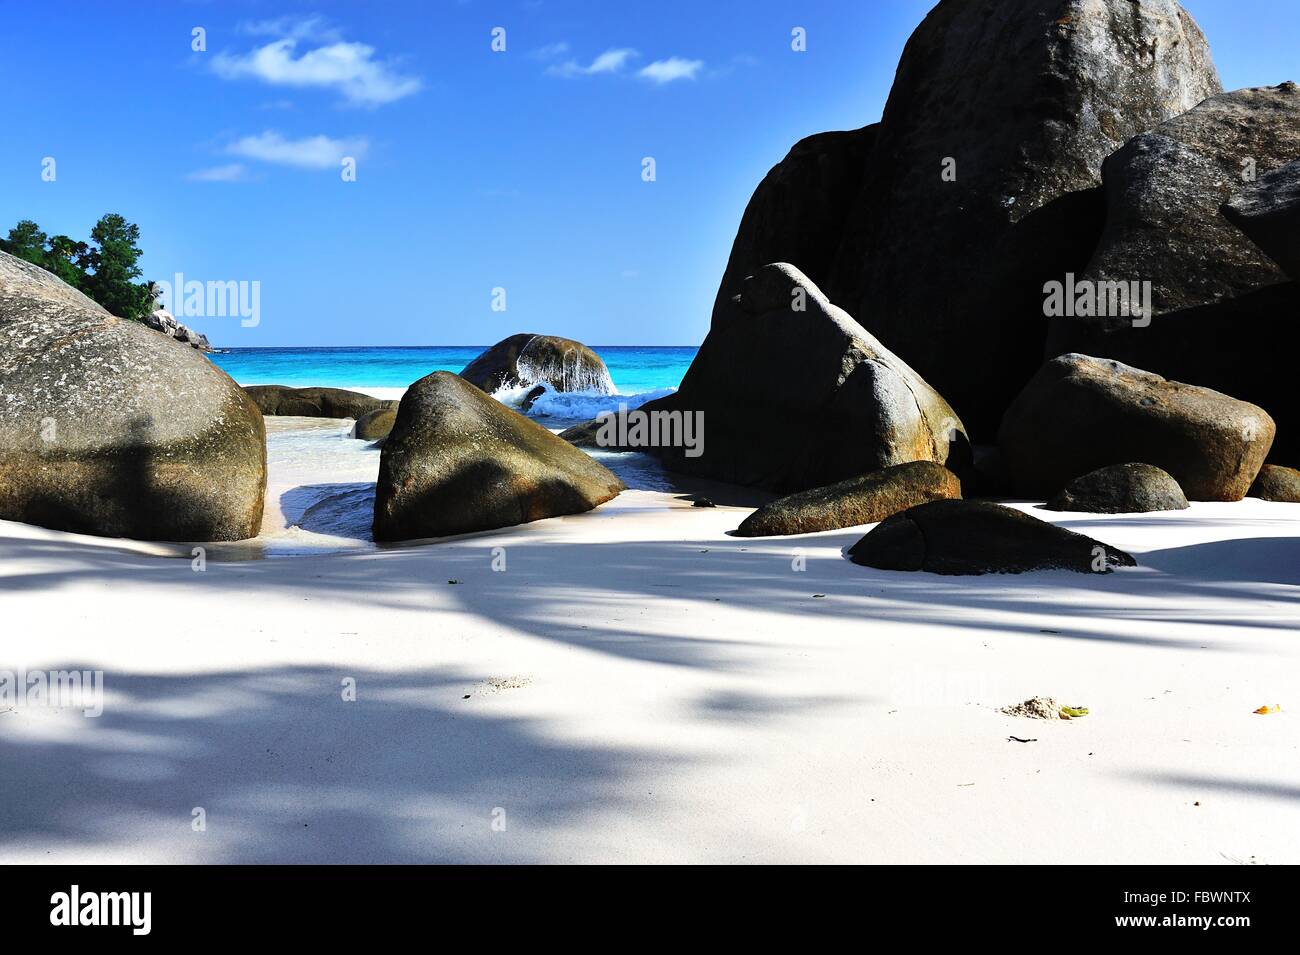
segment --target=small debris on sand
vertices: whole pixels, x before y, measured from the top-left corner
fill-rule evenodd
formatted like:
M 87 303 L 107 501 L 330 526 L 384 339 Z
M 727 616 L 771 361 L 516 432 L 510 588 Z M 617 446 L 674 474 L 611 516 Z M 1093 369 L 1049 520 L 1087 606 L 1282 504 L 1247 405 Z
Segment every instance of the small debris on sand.
M 1011 716 L 1038 719 L 1051 720 L 1060 719 L 1061 706 L 1053 699 L 1048 697 L 1035 697 L 1015 705 L 1001 708 L 1000 712 Z

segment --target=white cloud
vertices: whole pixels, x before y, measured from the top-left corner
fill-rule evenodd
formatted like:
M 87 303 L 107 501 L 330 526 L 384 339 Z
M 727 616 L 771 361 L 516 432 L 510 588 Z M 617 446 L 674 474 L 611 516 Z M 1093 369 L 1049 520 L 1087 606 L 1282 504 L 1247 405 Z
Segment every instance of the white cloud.
M 638 55 L 636 50 L 628 48 L 616 48 L 605 51 L 595 58 L 590 65 L 584 67 L 574 60 L 549 67 L 546 72 L 551 75 L 570 77 L 614 73 L 619 72 L 630 60 Z
M 644 67 L 638 72 L 639 76 L 660 85 L 681 79 L 694 79 L 704 65 L 703 61 L 697 60 L 689 60 L 674 56 L 667 59 L 653 62 Z
M 333 42 L 342 39 L 340 32 L 319 14 L 306 17 L 285 16 L 257 21 L 246 21 L 238 25 L 238 31 L 247 35 L 262 36 L 270 36 L 322 42 Z
M 548 44 L 532 51 L 529 55 L 535 59 L 544 60 L 553 59 L 568 52 L 570 48 L 568 42 L 559 42 Z
M 324 135 L 289 140 L 275 131 L 269 130 L 257 135 L 243 137 L 225 148 L 228 154 L 254 160 L 303 168 L 321 169 L 339 166 L 344 157 L 360 158 L 368 151 L 369 143 L 365 138 L 345 139 L 334 139 Z
M 356 105 L 375 106 L 395 101 L 415 93 L 421 86 L 420 78 L 400 73 L 391 63 L 374 60 L 375 48 L 361 43 L 337 41 L 298 53 L 299 38 L 288 35 L 244 54 L 217 53 L 213 58 L 212 69 L 224 79 L 252 78 L 274 86 L 332 89 L 342 94 L 348 102 Z
M 200 182 L 232 182 L 241 181 L 247 178 L 247 168 L 241 163 L 230 164 L 197 170 L 189 174 L 186 178 L 191 181 Z

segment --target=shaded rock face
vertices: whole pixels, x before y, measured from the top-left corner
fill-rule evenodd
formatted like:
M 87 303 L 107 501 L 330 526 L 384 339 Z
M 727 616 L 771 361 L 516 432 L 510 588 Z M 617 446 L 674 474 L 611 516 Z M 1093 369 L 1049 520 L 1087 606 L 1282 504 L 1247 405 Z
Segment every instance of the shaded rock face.
M 853 563 L 884 570 L 921 571 L 946 575 L 975 575 L 1061 569 L 1081 572 L 1106 573 L 1118 567 L 1135 566 L 1137 561 L 1123 551 L 1001 505 L 985 502 L 947 500 L 923 504 L 888 518 L 851 547 L 846 554 Z
M 245 386 L 244 390 L 265 416 L 294 416 L 359 419 L 376 410 L 397 408 L 397 401 L 379 399 L 360 393 L 337 388 L 315 387 L 300 388 L 278 385 Z
M 1105 164 L 1109 210 L 1106 231 L 1084 280 L 1140 280 L 1152 282 L 1153 316 L 1145 328 L 1128 321 L 1061 317 L 1051 320 L 1047 356 L 1076 352 L 1112 358 L 1176 380 L 1196 383 L 1260 405 L 1276 418 L 1278 433 L 1274 452 L 1282 462 L 1300 457 L 1300 406 L 1293 397 L 1290 345 L 1295 339 L 1294 318 L 1300 311 L 1300 287 L 1228 217 L 1224 204 L 1243 191 L 1247 160 L 1254 162 L 1262 198 L 1286 178 L 1279 168 L 1300 155 L 1300 90 L 1294 85 L 1241 90 L 1215 97 L 1133 140 Z M 1237 201 L 1239 209 L 1262 208 L 1267 199 Z
M 163 309 L 159 309 L 152 313 L 144 320 L 144 324 L 173 338 L 205 352 L 211 351 L 210 343 L 206 336 L 191 329 L 176 320 L 170 313 Z
M 610 395 L 615 391 L 612 379 L 602 359 L 588 347 L 577 341 L 559 337 L 522 333 L 499 342 L 480 355 L 461 371 L 460 376 L 489 394 L 508 388 L 546 384 L 556 391 L 593 391 Z
M 1248 493 L 1248 496 L 1274 502 L 1300 503 L 1300 470 L 1276 465 L 1264 465 Z
M 554 516 L 587 511 L 611 499 L 626 488 L 620 480 L 593 459 L 534 422 L 514 412 L 457 375 L 437 371 L 413 384 L 401 400 L 395 423 L 383 446 L 376 492 L 373 532 L 376 541 L 393 541 L 443 536 L 515 525 Z
M 1095 281 L 1152 281 L 1154 315 L 1212 303 L 1287 280 L 1280 267 L 1219 211 L 1243 185 L 1243 178 L 1253 166 L 1262 175 L 1300 156 L 1300 89 L 1290 82 L 1274 88 L 1245 89 L 1217 96 L 1133 139 L 1106 161 L 1104 171 L 1108 210 L 1105 230 L 1084 279 Z M 1088 319 L 1058 319 L 1061 324 Z
M 781 492 L 793 492 L 832 484 L 852 476 L 920 459 L 961 468 L 970 454 L 964 426 L 948 403 L 904 362 L 881 345 L 844 311 L 832 304 L 808 278 L 787 263 L 766 266 L 746 280 L 725 321 L 715 323 L 676 393 L 641 406 L 641 412 L 677 411 L 698 416 L 704 439 L 696 457 L 680 447 L 644 448 L 659 454 L 671 470 Z
M 875 144 L 879 128 L 878 123 L 855 131 L 819 133 L 801 140 L 762 180 L 746 207 L 729 258 L 714 307 L 715 320 L 731 314 L 726 304 L 739 291 L 743 280 L 771 262 L 791 262 L 814 283 L 825 289 L 845 227 L 845 221 L 857 198 L 866 161 Z
M 1138 513 L 1187 509 L 1189 505 L 1180 486 L 1168 473 L 1156 467 L 1140 463 L 1127 463 L 1099 469 L 1074 479 L 1045 505 L 1048 510 L 1097 513 Z
M 828 487 L 818 488 L 781 498 L 760 508 L 743 521 L 735 533 L 741 537 L 781 536 L 803 534 L 879 522 L 896 513 L 929 501 L 961 498 L 961 483 L 957 476 L 943 466 L 927 461 L 916 461 L 855 477 Z
M 1094 325 L 1069 336 L 1070 350 L 1103 357 L 1141 368 L 1173 380 L 1189 382 L 1233 396 L 1266 409 L 1274 419 L 1278 430 L 1271 458 L 1279 463 L 1300 459 L 1300 403 L 1295 402 L 1293 344 L 1296 340 L 1295 316 L 1300 314 L 1300 284 L 1288 281 L 1213 304 L 1155 316 L 1148 327 L 1108 331 Z
M 0 518 L 80 533 L 151 540 L 214 541 L 251 538 L 260 531 L 266 480 L 265 427 L 256 407 L 227 375 L 189 346 L 164 337 L 141 323 L 116 318 L 88 298 L 37 267 L 0 252 Z
M 1040 362 L 1044 340 L 1043 284 L 1086 268 L 1105 214 L 1099 191 L 1102 161 L 1129 139 L 1222 90 L 1203 35 L 1189 15 L 1173 0 L 944 0 L 928 15 L 907 44 L 825 291 L 952 402 L 978 435 L 992 435 L 1001 413 Z
M 1263 464 L 1274 439 L 1275 425 L 1267 413 L 1254 405 L 1205 388 L 1175 382 L 1116 361 L 1071 354 L 1048 361 L 1007 411 L 999 435 L 999 446 L 1015 485 L 1022 493 L 1047 496 L 1055 493 L 1076 477 L 1110 465 L 1139 460 L 1165 470 L 1176 480 L 1189 500 L 1234 501 L 1243 498 Z
M 353 436 L 358 439 L 374 441 L 385 438 L 390 433 L 396 418 L 396 408 L 379 408 L 365 414 L 356 420 L 353 431 Z
M 1261 176 L 1253 183 L 1240 190 L 1221 209 L 1224 216 L 1284 270 L 1291 280 L 1300 281 L 1300 158 Z

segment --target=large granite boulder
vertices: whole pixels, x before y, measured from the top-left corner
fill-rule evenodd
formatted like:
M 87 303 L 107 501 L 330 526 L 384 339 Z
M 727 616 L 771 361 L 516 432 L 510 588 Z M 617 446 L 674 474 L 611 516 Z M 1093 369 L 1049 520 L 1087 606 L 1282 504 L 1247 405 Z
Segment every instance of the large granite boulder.
M 1095 282 L 1151 281 L 1153 316 L 1211 303 L 1286 281 L 1283 270 L 1219 211 L 1242 186 L 1245 175 L 1268 173 L 1300 155 L 1300 89 L 1292 82 L 1277 87 L 1239 90 L 1210 98 L 1193 109 L 1133 138 L 1105 162 L 1104 175 L 1108 209 L 1106 227 L 1084 279 Z M 1105 317 L 1056 320 L 1105 322 Z
M 1189 504 L 1181 488 L 1171 475 L 1159 468 L 1144 463 L 1128 463 L 1109 466 L 1093 471 L 1072 480 L 1045 505 L 1046 510 L 1095 513 L 1140 513 L 1188 509 Z
M 398 401 L 379 399 L 361 393 L 343 389 L 324 387 L 294 387 L 279 385 L 244 386 L 245 391 L 265 416 L 297 416 L 345 419 L 358 419 L 375 410 L 396 408 Z
M 961 498 L 962 485 L 956 475 L 941 465 L 928 461 L 915 461 L 858 476 L 828 487 L 817 488 L 784 497 L 760 507 L 740 524 L 735 536 L 748 537 L 798 535 L 879 522 L 894 514 L 920 504 L 935 500 Z
M 1300 90 L 1291 82 L 1277 87 L 1240 90 L 1218 96 L 1132 140 L 1105 164 L 1109 211 L 1106 229 L 1091 266 L 1081 277 L 1085 282 L 1151 282 L 1151 318 L 1138 322 L 1106 316 L 1052 318 L 1046 356 L 1076 352 L 1112 358 L 1169 378 L 1221 391 L 1265 408 L 1277 421 L 1278 434 L 1274 452 L 1282 462 L 1300 457 L 1300 406 L 1293 398 L 1291 350 L 1278 344 L 1293 341 L 1294 317 L 1300 313 L 1300 288 L 1238 225 L 1252 229 L 1274 253 L 1285 258 L 1285 251 L 1267 238 L 1273 217 L 1251 214 L 1257 226 L 1246 225 L 1245 212 L 1270 205 L 1262 196 L 1272 193 L 1284 206 L 1281 167 L 1300 155 Z M 1258 201 L 1232 198 L 1254 194 L 1243 178 L 1257 173 Z
M 1300 470 L 1288 467 L 1273 465 L 1264 465 L 1248 493 L 1248 496 L 1274 502 L 1300 503 Z
M 257 408 L 231 379 L 196 350 L 138 323 L 116 317 L 48 272 L 0 252 L 0 518 L 80 533 L 151 540 L 217 541 L 250 538 L 260 532 L 266 481 L 265 427 Z
M 603 394 L 611 394 L 615 391 L 612 379 L 604 362 L 595 352 L 580 342 L 561 337 L 523 333 L 502 340 L 478 356 L 460 372 L 460 376 L 489 394 L 505 389 L 546 384 L 556 391 L 593 391 Z
M 1209 389 L 1176 382 L 1112 360 L 1069 354 L 1047 362 L 1006 412 L 999 435 L 999 445 L 1007 467 L 1020 493 L 1049 496 L 1077 477 L 1109 465 L 1140 461 L 1162 468 L 1176 480 L 1189 500 L 1236 501 L 1245 495 L 1264 462 L 1274 438 L 1275 424 L 1268 414 L 1256 406 Z
M 713 314 L 721 320 L 732 313 L 726 303 L 740 291 L 740 284 L 764 265 L 775 262 L 791 263 L 819 287 L 826 288 L 846 223 L 860 190 L 863 171 L 880 129 L 878 124 L 852 131 L 819 133 L 800 140 L 758 185 L 744 212 L 717 295 Z
M 509 409 L 462 378 L 447 372 L 436 372 L 412 384 L 400 403 L 395 424 L 383 447 L 376 491 L 373 530 L 377 542 L 444 536 L 515 525 L 554 516 L 587 511 L 611 499 L 626 488 L 620 480 L 595 460 L 529 419 Z
M 806 276 L 787 263 L 767 264 L 744 282 L 727 318 L 711 329 L 676 393 L 638 408 L 643 415 L 666 412 L 694 416 L 704 437 L 700 447 L 646 447 L 675 471 L 785 493 L 829 485 L 860 474 L 920 459 L 962 468 L 970 457 L 964 426 L 950 405 L 914 371 L 829 300 Z
M 1224 216 L 1281 267 L 1292 280 L 1300 281 L 1300 158 L 1258 177 L 1256 181 L 1239 190 L 1221 209 Z
M 933 9 L 907 43 L 862 181 L 825 291 L 952 402 L 978 436 L 992 434 L 1003 410 L 1040 362 L 1044 340 L 1043 284 L 1086 267 L 1105 216 L 1099 188 L 1103 160 L 1130 139 L 1222 90 L 1204 37 L 1192 18 L 1175 0 L 944 0 Z
M 973 575 L 1054 570 L 1106 573 L 1116 568 L 1137 565 L 1132 556 L 1116 548 L 1001 505 L 988 502 L 945 500 L 920 505 L 886 519 L 846 551 L 851 562 L 878 569 L 902 571 L 922 571 L 946 575 Z

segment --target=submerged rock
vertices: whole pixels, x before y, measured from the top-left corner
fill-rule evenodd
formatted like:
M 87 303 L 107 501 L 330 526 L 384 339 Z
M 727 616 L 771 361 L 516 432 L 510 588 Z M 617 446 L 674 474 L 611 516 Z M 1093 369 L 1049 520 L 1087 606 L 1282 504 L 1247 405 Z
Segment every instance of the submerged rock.
M 301 388 L 279 385 L 244 386 L 244 390 L 257 405 L 264 415 L 277 416 L 294 416 L 359 419 L 373 411 L 384 409 L 395 409 L 398 403 L 343 389 L 323 387 L 307 387 Z
M 228 376 L 191 347 L 161 335 L 141 323 L 118 318 L 49 273 L 15 257 L 0 252 L 0 517 L 56 529 L 103 536 L 172 541 L 224 541 L 256 537 L 261 525 L 266 481 L 265 426 L 257 408 Z
M 588 511 L 626 489 L 622 482 L 599 463 L 539 425 L 508 408 L 462 378 L 447 372 L 436 372 L 414 383 L 402 398 L 393 428 L 383 446 L 376 492 L 373 531 L 377 542 L 445 536 L 520 524 L 554 516 Z
M 1300 470 L 1288 467 L 1265 464 L 1248 492 L 1248 496 L 1274 502 L 1300 503 Z
M 1074 479 L 1045 505 L 1046 510 L 1100 513 L 1138 513 L 1187 509 L 1189 504 L 1180 486 L 1166 471 L 1148 464 L 1128 463 L 1105 467 Z
M 879 569 L 903 571 L 923 571 L 945 575 L 979 575 L 991 573 L 1018 573 L 1054 569 L 1100 573 L 1136 564 L 1135 560 L 1123 551 L 1004 506 L 988 502 L 945 500 L 920 505 L 886 519 L 847 551 L 851 562 Z
M 1007 411 L 999 435 L 999 445 L 1011 477 L 1022 494 L 1050 496 L 1078 476 L 1114 464 L 1140 460 L 1169 472 L 1191 501 L 1234 501 L 1242 499 L 1264 462 L 1273 441 L 1275 426 L 1268 414 L 1256 406 L 1209 389 L 1181 383 L 1111 360 L 1071 354 L 1048 361 Z
M 611 394 L 615 391 L 612 379 L 602 359 L 586 345 L 573 340 L 552 336 L 523 333 L 502 340 L 478 356 L 460 372 L 460 376 L 488 394 L 504 389 L 545 384 L 558 392 L 585 391 Z M 534 388 L 529 394 L 533 400 L 536 396 Z
M 896 513 L 929 501 L 961 498 L 961 483 L 957 476 L 943 466 L 927 461 L 916 461 L 861 475 L 833 485 L 793 494 L 764 505 L 743 521 L 735 533 L 742 537 L 797 535 L 879 522 Z
M 1279 168 L 1263 174 L 1253 183 L 1240 190 L 1222 208 L 1222 214 L 1284 270 L 1292 280 L 1300 281 L 1300 158 Z
M 670 469 L 685 473 L 784 493 L 832 484 L 862 473 L 921 459 L 960 467 L 968 460 L 969 448 L 962 421 L 939 393 L 826 297 L 807 277 L 787 263 L 767 265 L 746 280 L 727 320 L 714 324 L 675 394 L 647 403 L 628 416 L 680 412 L 701 425 L 702 441 L 695 449 L 675 446 L 642 449 L 658 454 Z

